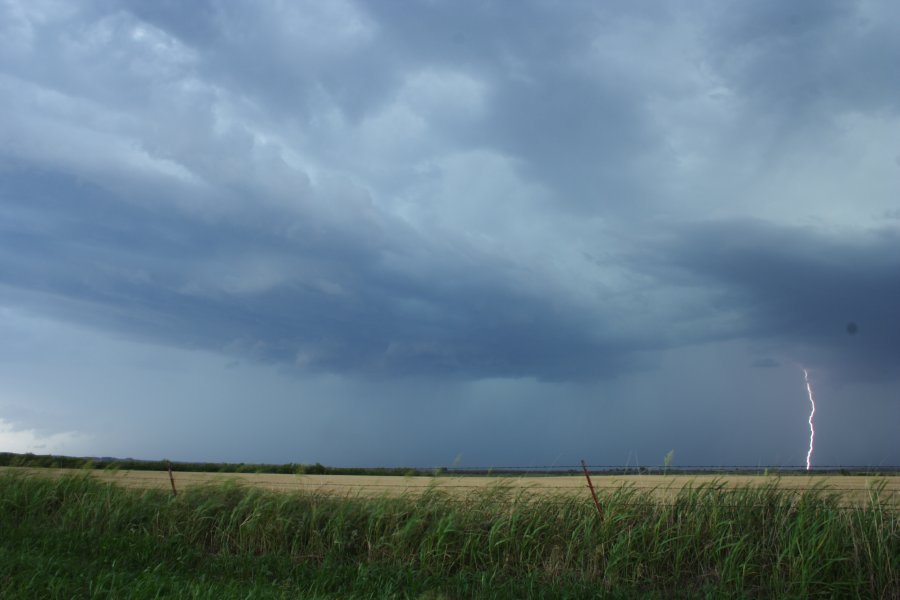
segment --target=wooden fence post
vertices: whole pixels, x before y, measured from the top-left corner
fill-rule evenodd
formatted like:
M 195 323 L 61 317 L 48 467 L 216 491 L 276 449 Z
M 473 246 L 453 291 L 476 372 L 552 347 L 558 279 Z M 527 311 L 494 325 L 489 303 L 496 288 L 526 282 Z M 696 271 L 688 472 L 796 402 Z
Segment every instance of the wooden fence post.
M 169 477 L 172 489 L 173 496 L 177 496 L 177 492 L 176 488 L 172 469 L 171 462 L 167 460 L 167 465 Z
M 600 504 L 594 488 L 586 465 L 584 460 L 582 458 L 581 462 L 588 486 L 590 490 L 601 521 L 603 520 L 603 511 Z

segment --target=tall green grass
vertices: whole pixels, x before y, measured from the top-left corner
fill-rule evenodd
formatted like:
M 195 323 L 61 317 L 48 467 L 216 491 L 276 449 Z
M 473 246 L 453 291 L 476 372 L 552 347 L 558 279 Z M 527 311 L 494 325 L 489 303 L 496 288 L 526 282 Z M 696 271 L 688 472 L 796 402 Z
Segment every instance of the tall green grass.
M 54 479 L 10 473 L 0 476 L 0 598 L 148 598 L 513 597 L 660 597 L 900 598 L 900 520 L 897 512 L 884 506 L 876 489 L 866 506 L 848 507 L 820 488 L 797 495 L 768 485 L 731 491 L 715 484 L 685 490 L 668 502 L 628 487 L 600 497 L 605 516 L 601 522 L 589 498 L 534 497 L 499 487 L 461 498 L 435 490 L 420 496 L 393 498 L 346 498 L 306 493 L 279 493 L 231 484 L 189 489 L 174 497 L 163 492 L 127 490 L 83 475 Z

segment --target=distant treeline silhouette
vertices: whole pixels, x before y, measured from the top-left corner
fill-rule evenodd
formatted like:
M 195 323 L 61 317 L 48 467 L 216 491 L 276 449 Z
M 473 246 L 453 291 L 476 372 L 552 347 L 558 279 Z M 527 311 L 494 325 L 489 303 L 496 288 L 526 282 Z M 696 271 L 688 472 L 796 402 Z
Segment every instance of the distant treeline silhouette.
M 327 467 L 318 463 L 312 464 L 291 463 L 279 464 L 184 462 L 161 460 L 149 460 L 125 459 L 110 457 L 75 457 L 52 455 L 38 455 L 31 453 L 22 454 L 5 452 L 0 452 L 0 466 L 42 468 L 131 470 L 148 471 L 166 471 L 170 464 L 173 469 L 182 472 L 251 473 L 282 474 L 334 474 L 357 475 L 392 475 L 399 476 L 429 474 L 433 472 L 406 468 L 349 468 Z
M 579 475 L 582 467 L 569 465 L 558 466 L 444 467 L 332 467 L 319 464 L 288 463 L 281 464 L 188 462 L 107 457 L 77 457 L 0 452 L 0 466 L 42 468 L 130 470 L 145 471 L 166 471 L 170 465 L 174 471 L 186 472 L 286 474 L 415 476 L 462 475 L 482 476 L 561 475 Z M 594 465 L 589 467 L 595 475 L 673 474 L 803 474 L 882 475 L 900 473 L 900 466 L 818 466 L 808 472 L 803 466 L 686 466 L 673 467 Z

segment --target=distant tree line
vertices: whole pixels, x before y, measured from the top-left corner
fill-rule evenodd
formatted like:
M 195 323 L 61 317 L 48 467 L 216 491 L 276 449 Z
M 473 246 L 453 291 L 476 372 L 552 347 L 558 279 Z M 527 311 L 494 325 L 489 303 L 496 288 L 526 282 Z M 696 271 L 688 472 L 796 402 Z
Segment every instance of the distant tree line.
M 184 472 L 255 473 L 276 474 L 333 474 L 356 475 L 388 475 L 403 476 L 432 474 L 432 471 L 420 471 L 409 468 L 349 468 L 327 467 L 318 463 L 312 464 L 290 463 L 278 465 L 272 464 L 240 463 L 176 462 L 177 461 L 123 459 L 107 457 L 75 457 L 52 455 L 38 455 L 31 453 L 22 454 L 5 452 L 0 452 L 0 466 L 40 468 L 89 469 L 165 471 L 171 463 L 173 470 Z
M 162 460 L 142 460 L 107 457 L 77 457 L 0 452 L 0 466 L 44 468 L 165 471 L 170 463 L 174 471 L 189 472 L 288 474 L 425 476 L 454 475 L 485 476 L 559 475 L 579 475 L 581 471 L 561 468 L 547 469 L 539 467 L 529 468 L 494 469 L 441 467 L 425 469 L 403 467 L 395 468 L 331 467 L 318 463 L 312 464 L 293 463 L 279 464 L 186 462 Z M 883 475 L 900 473 L 897 466 L 863 467 L 827 467 L 807 471 L 801 467 L 673 467 L 666 465 L 662 467 L 609 467 L 595 468 L 592 473 L 597 475 L 676 474 L 751 474 L 768 475 L 791 474 L 819 475 L 825 474 L 860 475 Z

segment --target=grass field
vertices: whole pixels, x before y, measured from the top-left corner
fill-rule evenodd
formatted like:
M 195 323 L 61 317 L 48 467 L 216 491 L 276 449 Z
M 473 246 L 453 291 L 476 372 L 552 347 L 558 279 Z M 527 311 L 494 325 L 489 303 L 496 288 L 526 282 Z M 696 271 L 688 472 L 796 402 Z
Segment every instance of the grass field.
M 230 481 L 276 491 L 308 491 L 350 496 L 409 495 L 437 489 L 460 497 L 479 492 L 486 488 L 499 486 L 538 495 L 562 497 L 569 496 L 590 497 L 583 475 L 499 477 L 450 475 L 437 477 L 413 476 L 317 475 L 291 475 L 281 474 L 174 472 L 177 489 Z M 737 475 L 679 475 L 592 476 L 592 481 L 597 491 L 614 491 L 624 487 L 647 492 L 660 499 L 675 497 L 683 488 L 696 487 L 714 483 L 728 489 L 765 485 L 774 485 L 788 493 L 796 493 L 815 488 L 837 493 L 840 501 L 846 504 L 867 503 L 874 487 L 880 488 L 880 501 L 900 507 L 900 476 L 785 475 L 777 476 Z M 171 490 L 169 476 L 165 471 L 98 470 L 85 471 L 100 480 L 133 488 Z M 6 470 L 55 476 L 71 474 L 69 469 L 32 469 L 0 467 L 0 473 Z
M 287 476 L 307 486 L 292 489 L 266 474 L 189 479 L 189 473 L 175 474 L 182 488 L 174 498 L 162 473 L 139 481 L 130 472 L 43 472 L 8 469 L 0 473 L 0 598 L 605 598 L 900 598 L 900 515 L 893 504 L 897 486 L 891 477 L 881 484 L 854 477 L 854 486 L 869 484 L 869 496 L 851 499 L 837 489 L 840 477 L 827 480 L 832 491 L 772 479 L 758 478 L 748 487 L 739 479 L 712 483 L 696 477 L 658 479 L 641 476 L 632 486 L 605 488 L 619 481 L 595 476 L 604 513 L 600 518 L 580 479 L 572 477 L 492 480 L 488 478 L 397 478 L 411 491 L 400 495 L 375 494 L 365 480 L 352 480 L 354 486 L 336 487 L 342 480 Z M 653 491 L 643 485 L 664 482 Z

